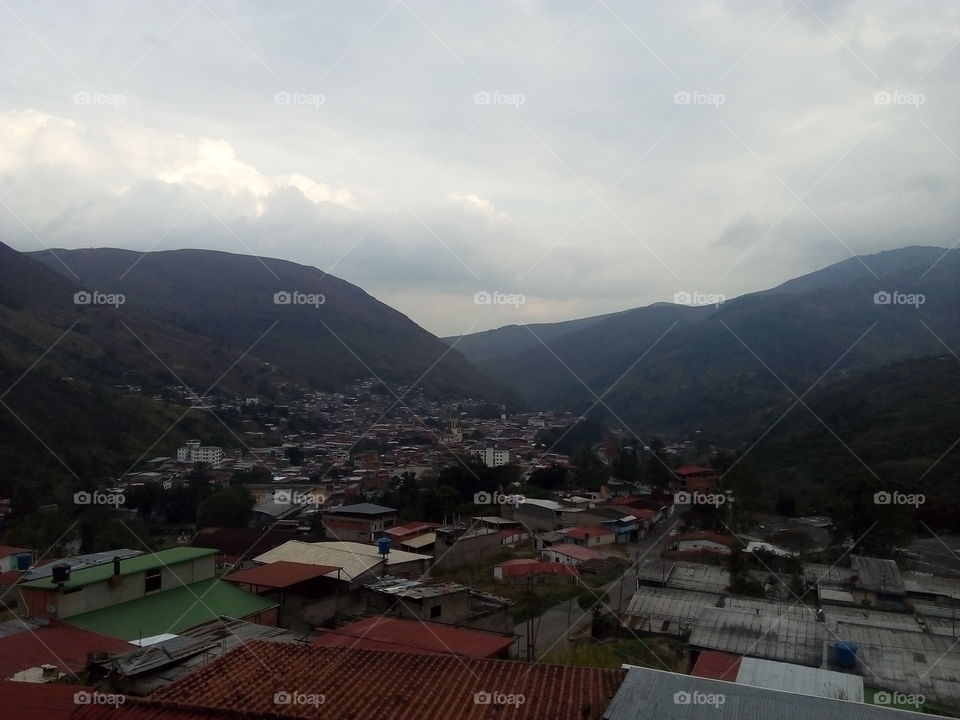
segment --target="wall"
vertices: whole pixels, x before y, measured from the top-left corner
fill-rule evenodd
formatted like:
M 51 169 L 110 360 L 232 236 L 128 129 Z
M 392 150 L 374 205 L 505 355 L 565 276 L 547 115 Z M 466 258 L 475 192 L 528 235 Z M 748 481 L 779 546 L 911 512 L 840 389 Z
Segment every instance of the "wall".
M 452 545 L 446 545 L 442 537 L 438 536 L 434 551 L 435 557 L 435 568 L 449 568 L 472 563 L 478 563 L 484 560 L 498 555 L 502 548 L 498 532 L 491 532 L 486 534 L 469 537 L 461 537 Z

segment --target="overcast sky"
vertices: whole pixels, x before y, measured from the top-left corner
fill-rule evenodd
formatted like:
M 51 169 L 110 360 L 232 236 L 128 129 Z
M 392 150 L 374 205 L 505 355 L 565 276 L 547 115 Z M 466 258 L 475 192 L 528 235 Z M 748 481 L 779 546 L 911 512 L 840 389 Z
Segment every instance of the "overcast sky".
M 399 2 L 48 2 L 0 0 L 0 238 L 18 249 L 107 246 L 144 250 L 196 247 L 275 257 L 310 264 L 357 284 L 440 336 L 516 323 L 563 320 L 673 299 L 678 293 L 734 295 L 767 287 L 848 257 L 913 244 L 952 246 L 958 239 L 960 160 L 960 3 L 837 0 L 678 2 L 515 0 L 499 3 Z M 499 294 L 488 304 L 474 302 L 481 291 L 522 295 L 525 303 Z

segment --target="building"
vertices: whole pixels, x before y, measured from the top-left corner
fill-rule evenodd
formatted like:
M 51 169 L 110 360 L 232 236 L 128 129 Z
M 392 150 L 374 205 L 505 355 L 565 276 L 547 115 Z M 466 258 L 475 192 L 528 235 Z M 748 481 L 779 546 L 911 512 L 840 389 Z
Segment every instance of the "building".
M 855 555 L 851 555 L 851 581 L 854 601 L 871 605 L 875 607 L 885 607 L 891 609 L 902 609 L 906 603 L 906 590 L 904 581 L 896 561 Z
M 608 528 L 596 526 L 570 528 L 566 533 L 564 542 L 573 544 L 584 547 L 590 548 L 603 545 L 616 543 L 616 533 L 612 528 Z
M 435 654 L 411 654 L 254 641 L 225 654 L 178 681 L 158 690 L 144 702 L 168 707 L 203 707 L 224 711 L 224 715 L 314 717 L 369 718 L 417 719 L 422 718 L 460 718 L 464 720 L 505 716 L 515 720 L 601 720 L 622 678 L 621 670 L 546 665 Z M 320 711 L 310 705 L 276 704 L 276 693 L 317 699 Z M 283 673 L 265 672 L 264 668 L 283 668 Z
M 512 603 L 508 600 L 473 590 L 464 585 L 430 579 L 416 580 L 388 576 L 363 587 L 362 602 L 359 614 L 391 614 L 416 620 L 427 620 L 501 632 L 511 632 L 514 625 L 507 610 Z
M 486 559 L 498 555 L 502 548 L 500 535 L 497 531 L 487 527 L 480 527 L 475 524 L 469 528 L 464 525 L 456 525 L 437 528 L 435 532 L 436 541 L 433 550 L 436 568 L 449 568 L 471 563 L 481 563 Z
M 511 459 L 509 450 L 492 447 L 485 447 L 487 448 L 473 450 L 471 453 L 489 467 L 494 467 L 509 464 Z
M 66 675 L 75 677 L 85 669 L 90 654 L 125 652 L 130 649 L 129 643 L 116 638 L 87 631 L 62 622 L 18 619 L 0 624 L 0 678 L 26 679 L 31 670 L 38 671 L 43 666 L 53 666 L 56 671 L 55 677 Z
M 740 544 L 734 537 L 708 531 L 696 531 L 677 534 L 673 539 L 673 548 L 680 553 L 698 553 L 703 552 L 724 555 L 730 555 Z
M 33 563 L 34 555 L 34 551 L 29 549 L 6 546 L 0 546 L 0 573 L 15 571 L 25 571 L 29 569 Z
M 594 550 L 567 543 L 561 543 L 552 545 L 540 551 L 541 559 L 552 562 L 576 566 L 586 561 L 598 559 L 601 556 Z
M 719 482 L 719 477 L 715 469 L 705 467 L 688 465 L 675 469 L 674 474 L 677 479 L 678 490 L 693 493 L 712 493 L 716 488 Z
M 41 619 L 66 619 L 72 625 L 108 636 L 131 640 L 180 631 L 222 615 L 269 624 L 276 624 L 276 604 L 215 577 L 215 550 L 189 547 L 180 547 L 130 557 L 71 571 L 66 564 L 54 563 L 51 576 L 22 583 L 20 587 L 24 616 Z
M 199 463 L 203 463 L 215 468 L 219 466 L 223 460 L 223 451 L 221 447 L 213 446 L 202 446 L 200 440 L 189 440 L 185 446 L 177 449 L 177 462 L 190 464 Z
M 323 514 L 323 526 L 328 539 L 350 542 L 373 543 L 384 534 L 384 531 L 394 526 L 397 520 L 397 509 L 365 502 L 350 505 L 346 505 L 326 510 Z
M 314 645 L 325 647 L 342 647 L 419 654 L 440 654 L 479 658 L 506 658 L 516 639 L 514 635 L 487 632 L 458 627 L 443 623 L 384 616 L 363 618 L 334 630 L 324 631 L 312 641 Z

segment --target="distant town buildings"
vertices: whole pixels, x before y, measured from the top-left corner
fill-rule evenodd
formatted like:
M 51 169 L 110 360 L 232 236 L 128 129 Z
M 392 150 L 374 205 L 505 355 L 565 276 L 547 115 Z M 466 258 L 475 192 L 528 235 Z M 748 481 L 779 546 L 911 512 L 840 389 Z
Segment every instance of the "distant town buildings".
M 185 446 L 177 449 L 177 461 L 181 463 L 204 463 L 214 468 L 219 467 L 223 459 L 223 448 L 215 446 L 202 446 L 200 440 L 189 440 Z

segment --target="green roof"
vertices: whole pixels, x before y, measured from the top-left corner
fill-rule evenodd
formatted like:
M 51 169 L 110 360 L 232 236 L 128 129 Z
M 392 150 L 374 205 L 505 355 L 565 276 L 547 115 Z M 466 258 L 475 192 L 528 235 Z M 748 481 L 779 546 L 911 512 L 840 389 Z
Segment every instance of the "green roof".
M 127 575 L 165 566 L 170 566 L 217 553 L 215 549 L 188 547 L 177 547 L 122 559 L 120 565 L 120 575 Z M 105 581 L 113 575 L 113 562 L 107 562 L 103 564 L 71 571 L 70 579 L 62 584 L 63 588 L 74 588 Z M 58 586 L 53 583 L 49 577 L 22 583 L 23 587 L 35 588 L 47 590 L 56 590 Z
M 222 615 L 241 619 L 277 606 L 276 602 L 248 592 L 218 578 L 213 578 L 150 595 L 137 600 L 66 618 L 65 622 L 91 631 L 129 641 L 167 633 L 177 633 Z

